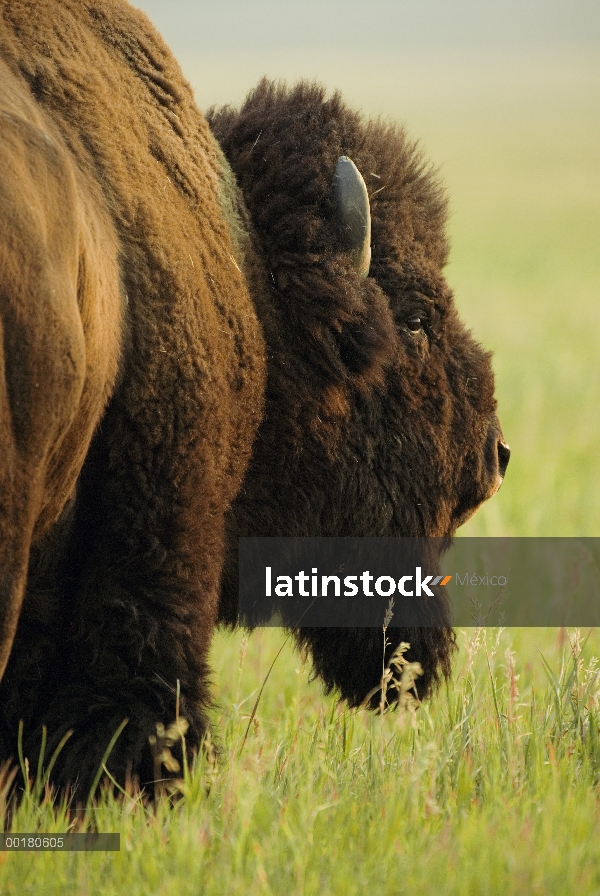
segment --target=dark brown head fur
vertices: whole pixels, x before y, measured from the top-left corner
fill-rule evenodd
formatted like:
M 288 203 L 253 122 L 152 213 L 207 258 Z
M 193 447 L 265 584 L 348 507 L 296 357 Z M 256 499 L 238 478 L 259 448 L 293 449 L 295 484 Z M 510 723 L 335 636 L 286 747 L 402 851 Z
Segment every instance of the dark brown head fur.
M 449 536 L 497 487 L 499 476 L 497 444 L 500 437 L 490 359 L 462 325 L 442 272 L 448 253 L 445 196 L 434 173 L 400 127 L 364 120 L 336 95 L 328 99 L 320 86 L 303 82 L 291 90 L 264 80 L 239 110 L 210 111 L 209 121 L 236 175 L 247 204 L 268 285 L 258 309 L 268 348 L 266 407 L 244 483 L 228 517 L 229 549 L 220 614 L 230 622 L 235 618 L 237 577 L 235 555 L 238 535 L 335 536 Z M 301 630 L 297 639 L 311 648 L 316 669 L 329 687 L 336 687 L 352 703 L 358 703 L 377 682 L 380 668 L 380 630 Z M 368 279 L 360 278 L 339 242 L 332 200 L 332 176 L 339 155 L 350 156 L 364 176 L 372 203 L 372 262 Z M 441 672 L 448 675 L 453 636 L 448 627 L 398 632 L 396 640 L 409 640 L 425 671 L 419 690 L 426 692 Z

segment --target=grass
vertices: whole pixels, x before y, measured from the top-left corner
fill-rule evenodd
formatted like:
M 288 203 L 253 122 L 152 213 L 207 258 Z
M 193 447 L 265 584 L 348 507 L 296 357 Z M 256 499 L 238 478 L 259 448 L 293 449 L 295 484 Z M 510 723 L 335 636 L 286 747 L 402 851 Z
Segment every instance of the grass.
M 453 683 L 425 707 L 376 716 L 346 710 L 325 696 L 289 643 L 284 647 L 266 683 L 246 743 L 244 738 L 254 701 L 285 635 L 273 628 L 251 635 L 218 633 L 212 651 L 218 700 L 212 735 L 224 748 L 218 762 L 210 749 L 182 783 L 183 797 L 173 806 L 163 799 L 153 808 L 127 795 L 116 800 L 106 792 L 84 819 L 104 831 L 121 831 L 121 853 L 0 854 L 0 888 L 3 893 L 145 894 L 353 894 L 376 893 L 497 894 L 600 893 L 600 768 L 598 636 L 560 630 L 528 629 L 461 631 Z M 598 535 L 600 531 L 600 480 L 596 473 L 600 444 L 600 377 L 598 373 L 600 246 L 599 78 L 587 78 L 578 58 L 547 61 L 528 81 L 524 62 L 507 81 L 492 67 L 455 66 L 430 72 L 430 82 L 442 85 L 441 98 L 418 78 L 405 78 L 398 109 L 388 100 L 387 112 L 404 116 L 442 167 L 452 200 L 452 259 L 447 273 L 463 315 L 483 343 L 494 350 L 500 417 L 513 454 L 504 488 L 463 530 L 472 535 Z M 82 818 L 65 804 L 53 807 L 41 788 L 24 794 L 11 819 L 14 831 L 63 831 Z M 372 83 L 372 109 L 381 100 Z
M 579 893 L 598 893 L 600 874 L 596 845 L 600 827 L 598 788 L 600 777 L 600 673 L 588 643 L 582 651 L 579 636 L 541 630 L 536 636 L 544 652 L 524 650 L 527 633 L 514 641 L 509 631 L 460 631 L 461 650 L 455 682 L 428 706 L 376 716 L 348 711 L 319 695 L 306 667 L 291 649 L 284 648 L 273 677 L 267 682 L 248 740 L 240 756 L 249 710 L 283 634 L 274 630 L 254 633 L 250 647 L 244 634 L 218 638 L 214 651 L 223 710 L 214 720 L 227 752 L 217 763 L 204 756 L 183 784 L 184 798 L 171 807 L 165 799 L 153 809 L 127 797 L 117 801 L 106 792 L 90 816 L 101 830 L 122 832 L 120 854 L 3 854 L 2 892 L 158 894 L 317 893 L 411 892 L 475 893 L 559 893 L 576 886 Z M 34 795 L 25 795 L 12 822 L 17 831 L 63 831 L 69 821 L 64 806 L 56 810 Z

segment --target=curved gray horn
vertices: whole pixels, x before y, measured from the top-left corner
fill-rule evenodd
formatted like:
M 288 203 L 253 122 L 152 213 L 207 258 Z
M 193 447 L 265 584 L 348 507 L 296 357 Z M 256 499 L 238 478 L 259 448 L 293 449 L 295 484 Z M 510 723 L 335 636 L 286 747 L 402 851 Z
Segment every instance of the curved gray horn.
M 345 247 L 351 255 L 354 265 L 361 276 L 366 277 L 369 271 L 371 255 L 371 226 L 369 200 L 364 179 L 353 161 L 348 156 L 339 156 L 336 166 L 333 181 L 333 195 L 337 217 Z

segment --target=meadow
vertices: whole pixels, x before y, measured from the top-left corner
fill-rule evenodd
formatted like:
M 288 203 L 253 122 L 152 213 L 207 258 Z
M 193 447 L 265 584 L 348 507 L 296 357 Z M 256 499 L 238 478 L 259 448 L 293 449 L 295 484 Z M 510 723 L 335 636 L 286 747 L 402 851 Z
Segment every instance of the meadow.
M 346 709 L 311 680 L 310 667 L 277 628 L 251 634 L 219 632 L 212 650 L 217 703 L 210 738 L 222 748 L 218 756 L 209 742 L 194 768 L 184 771 L 174 805 L 165 796 L 150 806 L 134 794 L 105 794 L 85 815 L 66 805 L 53 806 L 42 784 L 25 793 L 9 819 L 13 831 L 63 831 L 75 823 L 121 833 L 120 853 L 0 853 L 0 891 L 10 893 L 186 896 L 190 894 L 438 894 L 600 894 L 600 686 L 599 641 L 596 632 L 549 629 L 469 629 L 459 631 L 454 678 L 430 703 L 416 707 L 406 691 L 401 709 L 378 716 Z M 513 454 L 503 489 L 461 530 L 463 535 L 600 536 L 600 370 L 598 343 L 600 328 L 600 73 L 598 63 L 576 52 L 556 58 L 542 55 L 512 60 L 445 58 L 415 67 L 386 60 L 385 90 L 347 70 L 349 98 L 366 109 L 403 119 L 441 169 L 450 196 L 452 253 L 448 275 L 464 319 L 494 355 L 500 418 Z M 199 62 L 188 68 L 202 106 L 215 99 Z M 7 771 L 0 782 L 0 812 L 6 812 Z M 322 69 L 327 83 L 345 83 L 339 72 Z

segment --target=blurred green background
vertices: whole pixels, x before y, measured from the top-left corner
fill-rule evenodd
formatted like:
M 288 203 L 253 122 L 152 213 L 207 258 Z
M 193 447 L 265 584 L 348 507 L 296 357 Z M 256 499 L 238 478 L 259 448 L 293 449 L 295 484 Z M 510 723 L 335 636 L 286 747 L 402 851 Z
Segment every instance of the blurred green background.
M 355 2 L 254 3 L 174 0 L 168 4 L 147 0 L 142 5 L 172 47 L 195 90 L 199 106 L 240 102 L 262 75 L 293 81 L 300 77 L 316 78 L 368 114 L 401 120 L 440 169 L 450 197 L 451 260 L 447 273 L 463 317 L 483 344 L 494 351 L 500 418 L 513 454 L 504 487 L 461 532 L 466 535 L 600 536 L 600 361 L 600 4 L 583 0 L 536 0 L 489 2 L 422 0 Z

